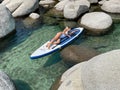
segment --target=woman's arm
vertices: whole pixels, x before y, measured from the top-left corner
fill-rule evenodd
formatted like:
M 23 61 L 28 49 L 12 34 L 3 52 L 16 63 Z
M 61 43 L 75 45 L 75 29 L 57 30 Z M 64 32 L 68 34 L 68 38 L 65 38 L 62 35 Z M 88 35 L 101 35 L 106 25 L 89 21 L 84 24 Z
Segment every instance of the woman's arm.
M 67 26 L 63 31 L 63 32 L 66 36 L 70 37 L 72 36 L 68 35 L 68 31 L 72 29 L 68 28 Z

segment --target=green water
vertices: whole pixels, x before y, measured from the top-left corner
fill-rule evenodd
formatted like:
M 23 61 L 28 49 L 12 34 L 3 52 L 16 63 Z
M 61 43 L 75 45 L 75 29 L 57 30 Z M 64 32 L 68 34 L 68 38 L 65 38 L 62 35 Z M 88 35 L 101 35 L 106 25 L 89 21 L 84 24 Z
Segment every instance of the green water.
M 54 53 L 48 56 L 34 60 L 30 60 L 29 55 L 35 50 L 49 39 L 53 37 L 57 32 L 61 30 L 58 25 L 50 26 L 42 25 L 44 26 L 41 26 L 37 29 L 32 31 L 28 30 L 26 30 L 21 33 L 22 32 L 18 29 L 17 33 L 15 35 L 4 40 L 3 45 L 0 45 L 1 48 L 0 53 L 0 69 L 6 72 L 11 78 L 14 82 L 18 90 L 49 90 L 49 89 L 56 78 L 62 74 L 62 73 L 68 69 L 68 68 L 62 60 L 62 59 L 59 52 Z M 94 48 L 102 53 L 103 52 L 109 51 L 111 50 L 120 48 L 120 24 L 116 24 L 113 26 L 115 26 L 113 30 L 109 34 L 102 36 L 98 36 L 96 37 L 83 35 L 79 38 L 73 43 L 71 44 L 78 44 L 91 47 Z
M 32 32 L 26 39 L 25 35 L 24 38 L 21 38 L 23 42 L 16 44 L 15 40 L 14 43 L 16 45 L 14 45 L 3 52 L 0 53 L 0 58 L 1 56 L 0 64 L 1 62 L 0 68 L 8 74 L 14 81 L 18 89 L 19 90 L 49 90 L 49 89 L 51 85 L 57 77 L 61 75 L 67 68 L 63 62 L 61 60 L 59 52 L 57 52 L 46 57 L 34 60 L 30 60 L 29 55 L 41 45 L 47 41 L 48 39 L 53 37 L 60 29 L 58 26 L 42 26 L 37 30 Z M 19 43 L 19 40 L 18 41 Z

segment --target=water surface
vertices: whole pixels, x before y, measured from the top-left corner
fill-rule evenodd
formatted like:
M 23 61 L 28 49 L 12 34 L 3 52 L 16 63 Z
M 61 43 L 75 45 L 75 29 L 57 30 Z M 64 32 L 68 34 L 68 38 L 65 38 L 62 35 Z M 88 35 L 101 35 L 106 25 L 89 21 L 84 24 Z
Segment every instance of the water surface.
M 6 72 L 12 79 L 17 87 L 18 90 L 49 90 L 49 89 L 56 78 L 62 74 L 62 73 L 68 69 L 67 65 L 63 62 L 61 56 L 60 58 L 60 53 L 59 51 L 45 57 L 34 60 L 30 60 L 29 56 L 30 56 L 31 53 L 44 43 L 51 38 L 59 31 L 61 31 L 61 27 L 60 29 L 58 25 L 49 26 L 45 25 L 41 25 L 41 26 L 35 29 L 27 29 L 23 27 L 19 28 L 17 28 L 17 33 L 12 36 L 11 36 L 0 42 L 1 43 L 0 46 L 0 69 Z M 113 26 L 115 26 L 112 32 L 108 33 L 107 35 L 99 36 L 89 36 L 83 35 L 72 43 L 73 44 L 75 44 L 87 46 L 91 47 L 97 50 L 102 53 L 108 51 L 115 49 L 119 49 L 120 47 L 120 24 L 116 24 Z

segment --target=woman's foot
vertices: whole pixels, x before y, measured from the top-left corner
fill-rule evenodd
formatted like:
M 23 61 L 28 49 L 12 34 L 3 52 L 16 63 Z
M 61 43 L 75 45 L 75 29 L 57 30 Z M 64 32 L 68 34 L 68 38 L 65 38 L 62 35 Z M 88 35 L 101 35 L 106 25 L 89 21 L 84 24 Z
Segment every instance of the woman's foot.
M 52 42 L 48 42 L 46 46 L 49 50 L 50 49 L 51 43 Z

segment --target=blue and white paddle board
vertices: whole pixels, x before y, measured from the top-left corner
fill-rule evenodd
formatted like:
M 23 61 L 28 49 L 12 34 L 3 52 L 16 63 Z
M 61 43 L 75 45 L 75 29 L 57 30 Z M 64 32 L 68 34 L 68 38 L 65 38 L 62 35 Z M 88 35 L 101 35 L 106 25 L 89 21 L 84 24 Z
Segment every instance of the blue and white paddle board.
M 30 58 L 33 59 L 35 59 L 43 57 L 52 53 L 62 48 L 68 44 L 76 38 L 82 33 L 83 29 L 82 27 L 78 27 L 78 28 L 71 29 L 71 31 L 75 31 L 74 34 L 71 35 L 71 37 L 67 37 L 67 36 L 61 40 L 61 41 L 58 45 L 54 47 L 54 45 L 50 47 L 50 48 L 49 50 L 46 46 L 49 41 L 48 41 L 44 44 L 31 54 Z

